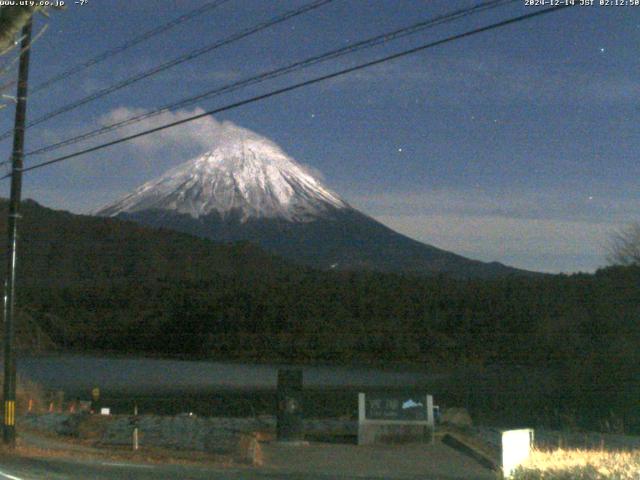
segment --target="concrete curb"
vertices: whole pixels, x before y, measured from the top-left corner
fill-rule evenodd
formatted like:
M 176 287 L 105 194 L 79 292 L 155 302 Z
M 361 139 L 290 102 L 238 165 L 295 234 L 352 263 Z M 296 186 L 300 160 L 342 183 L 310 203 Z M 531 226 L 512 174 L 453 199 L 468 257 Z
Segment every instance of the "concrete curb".
M 501 469 L 499 462 L 476 447 L 459 436 L 451 433 L 447 433 L 442 438 L 442 442 L 452 448 L 473 458 L 483 466 L 499 472 Z

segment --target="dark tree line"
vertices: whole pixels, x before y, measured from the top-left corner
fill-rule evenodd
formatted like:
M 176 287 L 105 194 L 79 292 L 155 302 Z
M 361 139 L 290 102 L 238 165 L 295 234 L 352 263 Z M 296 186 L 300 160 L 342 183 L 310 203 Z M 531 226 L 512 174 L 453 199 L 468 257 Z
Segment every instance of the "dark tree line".
M 489 368 L 492 364 L 548 373 L 549 385 L 535 394 L 535 382 L 523 380 L 522 385 L 530 390 L 511 395 L 537 395 L 536 408 L 546 408 L 560 400 L 567 413 L 592 425 L 613 414 L 631 428 L 639 429 L 638 397 L 640 393 L 640 266 L 610 267 L 594 274 L 505 277 L 487 280 L 423 277 L 361 272 L 322 272 L 290 265 L 247 244 L 224 246 L 168 231 L 156 231 L 121 221 L 76 216 L 26 204 L 19 276 L 19 305 L 32 321 L 61 349 L 185 356 L 195 358 L 378 364 L 402 362 L 426 368 L 459 369 L 463 367 Z
M 137 277 L 46 289 L 25 289 L 23 301 L 42 314 L 40 324 L 56 344 L 72 350 L 94 350 L 228 360 L 386 364 L 394 362 L 453 369 L 470 366 L 515 366 L 550 372 L 558 380 L 546 405 L 553 405 L 558 397 L 587 416 L 615 412 L 633 426 L 637 419 L 637 401 L 639 389 L 640 301 L 640 267 L 609 268 L 594 275 L 559 276 L 534 279 L 515 278 L 486 281 L 414 278 L 391 275 L 356 273 L 289 272 L 269 280 L 216 274 L 207 279 L 177 282 L 171 278 L 142 281 Z

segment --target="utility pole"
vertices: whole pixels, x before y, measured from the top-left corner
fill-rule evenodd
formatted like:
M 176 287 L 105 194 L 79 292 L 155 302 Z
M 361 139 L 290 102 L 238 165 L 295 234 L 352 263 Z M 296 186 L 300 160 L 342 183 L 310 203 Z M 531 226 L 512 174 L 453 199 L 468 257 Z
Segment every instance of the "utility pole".
M 14 319 L 16 267 L 17 255 L 17 231 L 21 196 L 24 147 L 29 60 L 31 39 L 32 19 L 22 28 L 22 37 L 17 90 L 12 160 L 11 187 L 8 220 L 8 235 L 7 266 L 4 296 L 4 376 L 3 389 L 4 407 L 3 442 L 14 448 L 16 435 L 15 427 L 16 393 L 16 373 L 15 354 L 13 346 L 15 330 Z

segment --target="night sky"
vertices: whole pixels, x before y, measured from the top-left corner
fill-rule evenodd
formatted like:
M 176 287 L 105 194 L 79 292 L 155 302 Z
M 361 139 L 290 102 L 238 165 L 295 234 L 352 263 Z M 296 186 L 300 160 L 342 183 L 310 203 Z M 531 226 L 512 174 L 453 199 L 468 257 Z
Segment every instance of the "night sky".
M 50 207 L 84 213 L 109 202 L 168 169 L 214 147 L 220 122 L 229 122 L 272 139 L 299 162 L 305 164 L 353 206 L 412 238 L 476 259 L 501 262 L 521 268 L 553 272 L 593 271 L 606 263 L 607 241 L 613 231 L 639 219 L 640 131 L 640 6 L 596 6 L 571 8 L 447 44 L 405 58 L 250 105 L 133 142 L 25 174 L 24 196 Z M 102 124 L 140 112 L 425 19 L 480 2 L 445 0 L 335 0 L 330 4 L 212 52 L 27 130 L 27 151 L 78 134 Z M 49 19 L 38 15 L 33 31 L 49 26 L 33 46 L 30 79 L 31 86 L 205 3 L 199 0 L 89 0 L 83 7 L 71 1 L 65 11 L 51 11 Z M 231 0 L 220 7 L 29 97 L 28 118 L 33 119 L 111 84 L 306 3 L 302 1 Z M 535 10 L 521 1 L 402 39 L 170 113 L 142 125 L 121 130 L 120 135 L 221 106 L 306 79 Z M 117 137 L 113 134 L 27 160 L 27 165 Z M 12 127 L 13 106 L 0 110 L 1 131 Z M 2 158 L 10 157 L 10 140 L 0 144 Z M 15 68 L 2 75 L 3 84 L 15 77 Z M 1 58 L 5 65 L 15 57 L 15 52 Z M 8 196 L 8 182 L 4 180 L 1 195 Z

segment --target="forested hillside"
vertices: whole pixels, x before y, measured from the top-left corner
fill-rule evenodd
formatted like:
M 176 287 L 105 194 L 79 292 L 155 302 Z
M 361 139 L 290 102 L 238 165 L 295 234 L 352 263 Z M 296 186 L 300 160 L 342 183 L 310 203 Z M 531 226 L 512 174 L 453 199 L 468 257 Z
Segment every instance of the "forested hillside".
M 557 380 L 556 393 L 578 414 L 591 415 L 595 408 L 606 417 L 609 409 L 633 428 L 638 428 L 637 396 L 640 391 L 640 267 L 609 268 L 592 275 L 513 277 L 491 280 L 456 280 L 443 277 L 420 277 L 358 272 L 323 272 L 292 266 L 247 244 L 226 246 L 168 231 L 154 230 L 118 220 L 87 217 L 52 211 L 28 201 L 24 207 L 20 249 L 18 306 L 62 349 L 103 350 L 141 354 L 183 355 L 201 358 L 302 361 L 348 363 L 398 361 L 449 368 L 465 366 L 510 365 L 549 369 Z M 5 211 L 0 214 L 3 235 Z

